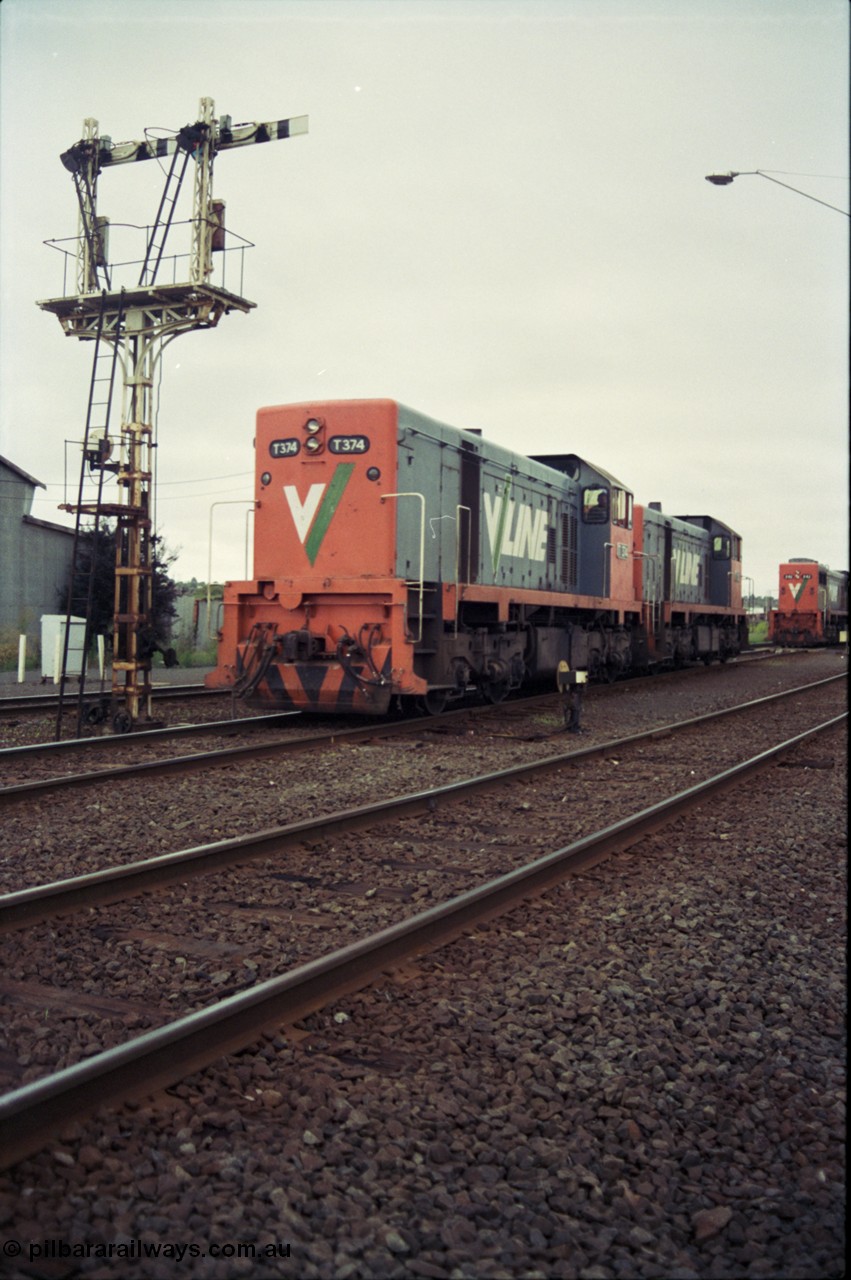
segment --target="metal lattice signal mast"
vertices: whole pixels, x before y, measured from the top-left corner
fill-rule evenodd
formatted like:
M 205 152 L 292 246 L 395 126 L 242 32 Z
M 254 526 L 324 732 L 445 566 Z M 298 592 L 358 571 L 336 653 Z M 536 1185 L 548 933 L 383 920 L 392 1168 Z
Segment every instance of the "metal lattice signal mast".
M 76 292 L 37 303 L 56 315 L 67 335 L 95 341 L 91 392 L 83 447 L 84 469 L 113 473 L 119 486 L 119 502 L 103 503 L 100 485 L 96 502 L 84 502 L 82 476 L 79 503 L 64 508 L 79 515 L 116 517 L 117 521 L 112 697 L 113 723 L 118 730 L 131 728 L 143 707 L 150 716 L 151 592 L 153 567 L 150 502 L 155 370 L 165 344 L 181 333 L 214 326 L 231 310 L 247 312 L 256 304 L 212 281 L 215 253 L 227 251 L 222 202 L 213 201 L 213 165 L 218 152 L 308 133 L 308 117 L 234 125 L 228 115 L 215 119 L 213 99 L 202 98 L 197 120 L 168 137 L 115 144 L 98 130 L 97 120 L 85 119 L 83 137 L 60 156 L 73 178 L 79 204 L 79 227 L 73 256 L 58 241 L 47 242 L 75 261 Z M 143 258 L 109 268 L 109 222 L 97 212 L 98 180 L 103 170 L 117 165 L 172 158 Z M 195 163 L 187 279 L 156 283 L 172 221 L 189 158 Z M 119 359 L 124 377 L 118 458 L 108 432 L 109 404 L 105 406 L 103 422 L 96 422 L 98 353 L 101 341 L 111 345 Z M 118 288 L 113 278 L 116 272 L 142 266 L 137 280 Z M 250 243 L 237 237 L 239 256 Z M 123 710 L 115 709 L 123 696 Z
M 87 293 L 101 289 L 97 258 L 101 256 L 96 209 L 97 178 L 104 168 L 151 159 L 165 159 L 183 151 L 196 161 L 192 223 L 193 239 L 189 280 L 194 283 L 205 283 L 212 271 L 212 235 L 217 222 L 212 203 L 212 175 L 215 156 L 221 151 L 306 134 L 308 130 L 308 116 L 302 116 L 270 122 L 233 125 L 229 115 L 215 120 L 213 99 L 204 98 L 200 101 L 198 122 L 186 126 L 174 135 L 151 140 L 115 143 L 107 136 L 97 136 L 98 122 L 92 119 L 84 120 L 84 137 L 61 155 L 62 164 L 72 173 L 80 195 L 80 232 L 78 293 Z

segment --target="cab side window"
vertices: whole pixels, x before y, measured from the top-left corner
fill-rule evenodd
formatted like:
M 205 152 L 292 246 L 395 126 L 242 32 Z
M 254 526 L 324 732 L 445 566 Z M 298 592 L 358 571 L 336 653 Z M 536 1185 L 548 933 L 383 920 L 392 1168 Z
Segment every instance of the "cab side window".
M 587 523 L 608 523 L 610 516 L 610 497 L 608 487 L 592 486 L 583 490 L 583 520 Z
M 612 515 L 613 523 L 620 527 L 628 529 L 632 527 L 632 516 L 633 498 L 632 494 L 620 488 L 612 490 L 612 502 L 613 506 Z

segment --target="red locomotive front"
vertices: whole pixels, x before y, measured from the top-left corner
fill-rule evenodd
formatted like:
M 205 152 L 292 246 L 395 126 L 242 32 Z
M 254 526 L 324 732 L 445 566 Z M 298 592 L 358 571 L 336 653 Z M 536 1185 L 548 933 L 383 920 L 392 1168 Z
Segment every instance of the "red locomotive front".
M 769 636 L 774 643 L 795 646 L 837 644 L 847 629 L 848 573 L 831 570 L 815 561 L 805 558 L 796 558 L 779 566 L 778 608 L 770 613 Z

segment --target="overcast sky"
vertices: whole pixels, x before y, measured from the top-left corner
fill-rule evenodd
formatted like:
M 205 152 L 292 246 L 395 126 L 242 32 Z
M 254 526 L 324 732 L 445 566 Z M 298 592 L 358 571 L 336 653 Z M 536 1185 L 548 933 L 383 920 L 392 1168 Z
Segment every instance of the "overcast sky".
M 753 173 L 721 188 L 703 181 L 707 173 L 761 170 L 827 204 L 848 211 L 848 6 L 845 0 L 341 0 L 4 0 L 0 6 L 2 323 L 0 348 L 0 452 L 45 484 L 33 513 L 62 523 L 65 442 L 82 438 L 92 346 L 64 336 L 57 319 L 35 303 L 62 294 L 61 255 L 42 242 L 77 234 L 76 193 L 58 155 L 81 137 L 86 116 L 116 143 L 172 131 L 196 119 L 202 96 L 237 123 L 308 114 L 308 135 L 220 154 L 215 164 L 214 193 L 226 200 L 228 229 L 253 242 L 241 291 L 257 309 L 224 317 L 216 329 L 181 336 L 164 351 L 157 435 L 157 522 L 180 578 L 206 579 L 212 507 L 214 579 L 245 576 L 246 504 L 252 493 L 254 415 L 260 405 L 384 395 L 521 452 L 577 452 L 618 476 L 641 502 L 660 501 L 667 512 L 714 513 L 744 536 L 744 571 L 759 593 L 776 590 L 778 562 L 796 555 L 848 567 L 848 217 Z M 99 211 L 115 222 L 148 223 L 160 202 L 163 173 L 151 162 L 107 170 L 99 181 Z

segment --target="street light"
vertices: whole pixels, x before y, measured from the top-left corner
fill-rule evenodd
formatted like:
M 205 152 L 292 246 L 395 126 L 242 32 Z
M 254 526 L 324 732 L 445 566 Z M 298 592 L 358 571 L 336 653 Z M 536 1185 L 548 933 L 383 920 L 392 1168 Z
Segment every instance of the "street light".
M 840 213 L 844 216 L 851 218 L 851 214 L 825 202 L 801 190 L 779 180 L 760 170 L 753 171 L 730 171 L 725 174 L 714 174 L 706 175 L 706 181 L 718 186 L 727 186 L 738 176 L 760 176 Z
M 209 515 L 208 555 L 207 594 L 207 634 L 209 638 L 212 634 L 211 619 L 211 594 L 213 513 L 214 508 L 224 505 L 249 505 L 249 510 L 246 514 L 246 578 L 247 576 L 248 541 L 248 516 L 258 505 L 254 499 L 246 500 L 221 500 L 210 504 Z

